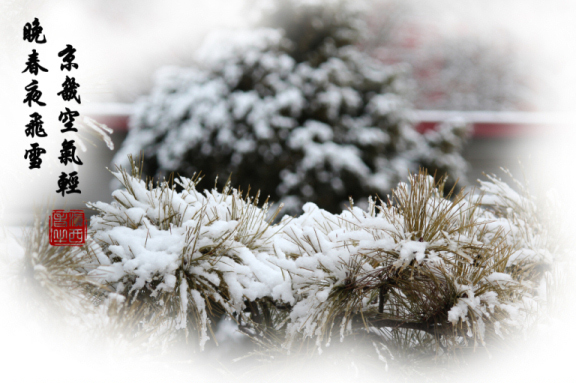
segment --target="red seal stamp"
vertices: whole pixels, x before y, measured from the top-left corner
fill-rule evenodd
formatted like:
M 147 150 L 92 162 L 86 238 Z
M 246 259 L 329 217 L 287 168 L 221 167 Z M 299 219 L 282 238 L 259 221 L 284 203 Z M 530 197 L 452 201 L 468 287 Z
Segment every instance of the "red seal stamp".
M 81 210 L 71 210 L 67 212 L 63 210 L 53 210 L 49 220 L 50 224 L 49 229 L 49 243 L 53 246 L 81 246 L 85 244 L 87 233 L 87 226 L 85 220 L 84 212 Z

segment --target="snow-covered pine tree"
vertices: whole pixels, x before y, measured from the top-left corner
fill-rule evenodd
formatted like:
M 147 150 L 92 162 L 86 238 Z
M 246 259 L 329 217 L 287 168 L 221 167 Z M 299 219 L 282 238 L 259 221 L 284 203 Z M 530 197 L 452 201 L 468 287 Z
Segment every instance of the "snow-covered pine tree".
M 338 211 L 349 198 L 364 200 L 371 194 L 385 195 L 397 182 L 422 165 L 440 176 L 447 172 L 456 179 L 464 177 L 465 164 L 459 153 L 467 132 L 464 126 L 450 125 L 445 128 L 444 134 L 424 136 L 417 133 L 409 119 L 409 105 L 403 96 L 404 72 L 401 67 L 385 66 L 371 59 L 353 46 L 362 34 L 363 24 L 351 2 L 340 2 L 330 5 L 311 5 L 296 1 L 280 1 L 265 20 L 278 28 L 259 27 L 253 30 L 223 32 L 210 36 L 198 53 L 198 65 L 193 68 L 165 68 L 159 72 L 152 93 L 139 101 L 130 122 L 131 130 L 113 162 L 126 166 L 127 154 L 144 153 L 145 173 L 158 176 L 174 171 L 183 175 L 201 170 L 210 180 L 218 175 L 224 180 L 232 173 L 232 182 L 245 190 L 257 184 L 263 195 L 284 203 L 286 212 L 296 213 L 304 202 L 312 202 L 329 211 Z
M 462 192 L 448 197 L 441 186 L 425 173 L 409 176 L 407 183 L 398 184 L 387 201 L 369 198 L 366 209 L 354 206 L 336 215 L 309 203 L 304 206 L 304 214 L 275 223 L 268 204 L 258 207 L 258 198 L 243 195 L 229 184 L 221 191 L 197 189 L 197 176 L 155 183 L 142 180 L 141 166 L 131 162 L 132 175 L 123 169 L 113 173 L 124 187 L 112 193 L 114 202 L 88 204 L 99 213 L 91 219 L 86 246 L 76 249 L 47 247 L 46 220 L 40 219 L 26 240 L 25 254 L 20 263 L 22 288 L 43 290 L 41 297 L 87 325 L 86 331 L 127 332 L 125 339 L 155 349 L 190 336 L 202 347 L 230 341 L 215 320 L 222 314 L 238 323 L 235 327 L 257 343 L 255 350 L 273 355 L 313 351 L 342 349 L 337 344 L 356 349 L 375 346 L 369 353 L 385 363 L 422 360 L 451 360 L 480 345 L 493 349 L 533 329 L 558 301 L 554 296 L 554 286 L 562 282 L 571 252 L 565 236 L 550 225 L 550 210 L 519 184 L 520 194 L 494 176 L 481 183 L 480 194 Z

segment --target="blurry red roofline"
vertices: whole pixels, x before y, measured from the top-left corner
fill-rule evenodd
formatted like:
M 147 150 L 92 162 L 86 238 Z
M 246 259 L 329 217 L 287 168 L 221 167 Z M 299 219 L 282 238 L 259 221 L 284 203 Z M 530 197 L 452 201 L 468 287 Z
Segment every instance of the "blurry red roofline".
M 479 138 L 518 138 L 554 134 L 558 129 L 567 128 L 572 128 L 576 121 L 576 115 L 563 113 L 514 112 L 468 111 L 464 112 L 456 111 L 448 111 L 416 110 L 411 112 L 409 117 L 415 123 L 417 131 L 421 133 L 435 129 L 442 123 L 446 121 L 458 121 L 473 124 L 473 136 Z M 87 108 L 84 114 L 111 128 L 116 132 L 127 132 L 129 117 L 133 110 L 132 104 L 111 104 L 96 104 Z

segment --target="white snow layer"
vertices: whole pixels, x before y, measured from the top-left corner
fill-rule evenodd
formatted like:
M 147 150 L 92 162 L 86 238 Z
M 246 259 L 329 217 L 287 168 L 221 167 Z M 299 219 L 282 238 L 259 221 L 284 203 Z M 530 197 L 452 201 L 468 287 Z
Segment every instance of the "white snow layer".
M 491 209 L 479 208 L 473 212 L 485 230 L 481 237 L 456 231 L 448 232 L 453 227 L 471 218 L 464 214 L 453 214 L 450 219 L 452 223 L 436 236 L 426 242 L 405 231 L 404 217 L 393 206 L 379 205 L 370 198 L 367 210 L 354 207 L 339 214 L 332 214 L 311 203 L 304 205 L 304 214 L 294 219 L 284 218 L 279 225 L 269 225 L 267 207 L 259 208 L 228 186 L 222 193 L 215 190 L 199 192 L 191 180 L 181 177 L 177 182 L 185 188 L 181 193 L 166 186 L 149 188 L 139 179 L 128 177 L 123 181 L 128 188 L 112 193 L 116 201 L 109 204 L 99 202 L 92 205 L 102 213 L 92 218 L 90 226 L 91 248 L 97 256 L 99 265 L 91 274 L 97 281 L 130 288 L 124 293 L 133 294 L 143 289 L 150 289 L 153 294 L 177 291 L 182 312 L 176 320 L 179 327 L 186 327 L 186 312 L 192 310 L 199 315 L 202 346 L 208 338 L 207 300 L 219 302 L 229 314 L 243 312 L 245 301 L 268 297 L 277 302 L 292 305 L 288 326 L 288 334 L 322 338 L 319 328 L 330 319 L 321 313 L 333 292 L 349 283 L 352 268 L 360 276 L 373 274 L 384 267 L 400 269 L 412 263 L 438 270 L 437 277 L 454 285 L 458 293 L 458 298 L 448 313 L 448 321 L 470 323 L 471 312 L 476 319 L 482 336 L 484 324 L 496 310 L 508 313 L 507 325 L 520 326 L 519 316 L 529 296 L 520 301 L 497 293 L 503 285 L 519 283 L 494 260 L 481 260 L 481 267 L 492 267 L 494 272 L 481 280 L 469 279 L 454 267 L 456 261 L 472 265 L 478 262 L 457 248 L 462 242 L 475 247 L 489 246 L 494 235 L 504 230 L 517 251 L 508 260 L 509 265 L 527 261 L 550 262 L 552 257 L 541 240 L 545 233 L 518 234 L 527 230 L 521 218 L 509 212 L 508 216 L 498 218 Z M 483 182 L 483 189 L 494 193 L 490 203 L 528 204 L 520 195 L 501 183 Z M 431 177 L 429 184 L 431 192 L 425 211 L 427 221 L 431 222 L 440 212 L 456 205 L 440 196 L 433 188 Z M 364 299 L 360 310 L 375 310 L 378 303 Z M 397 192 L 409 192 L 407 184 L 400 184 Z M 462 275 L 454 281 L 446 279 L 450 273 Z M 342 322 L 342 337 L 349 329 L 349 324 Z M 451 251 L 437 251 L 441 245 Z M 469 206 L 465 199 L 460 207 Z M 501 322 L 495 326 L 500 332 Z M 115 174 L 122 181 L 122 174 Z M 505 210 L 508 205 L 499 205 Z

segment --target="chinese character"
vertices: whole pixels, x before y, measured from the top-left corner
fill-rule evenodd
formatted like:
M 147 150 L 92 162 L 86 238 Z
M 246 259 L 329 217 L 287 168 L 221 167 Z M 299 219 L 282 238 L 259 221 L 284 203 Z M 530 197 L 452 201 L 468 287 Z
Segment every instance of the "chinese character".
M 64 228 L 68 226 L 68 213 L 64 213 L 64 211 L 62 210 L 53 210 L 51 218 L 51 227 L 58 228 Z
M 77 50 L 71 46 L 73 45 L 67 44 L 65 49 L 59 52 L 58 55 L 60 57 L 64 56 L 63 60 L 66 64 L 61 64 L 61 70 L 67 69 L 69 71 L 73 68 L 77 69 L 78 68 L 78 64 L 72 62 L 75 58 L 74 54 Z
M 76 148 L 74 144 L 74 140 L 69 141 L 65 139 L 62 144 L 62 148 L 60 151 L 61 154 L 59 158 L 60 162 L 66 165 L 70 162 L 72 162 L 78 165 L 82 165 L 81 161 L 78 157 L 74 157 L 75 155 Z
M 33 119 L 26 125 L 27 129 L 25 130 L 26 136 L 31 136 L 32 138 L 36 136 L 39 137 L 45 137 L 48 135 L 43 128 L 42 116 L 36 112 L 35 112 L 29 116 Z
M 43 29 L 40 24 L 37 18 L 35 18 L 32 24 L 26 23 L 23 30 L 23 39 L 32 42 L 34 41 L 39 44 L 43 44 L 46 43 L 46 39 L 43 35 L 43 40 L 39 41 L 40 34 L 42 34 Z
M 80 98 L 77 94 L 77 88 L 81 86 L 76 82 L 74 77 L 70 78 L 71 77 L 66 76 L 66 81 L 62 84 L 63 90 L 56 95 L 62 95 L 63 101 L 69 101 L 75 99 L 79 104 L 81 103 Z
M 41 70 L 45 72 L 48 72 L 48 70 L 40 65 L 39 62 L 38 54 L 35 49 L 33 49 L 31 54 L 29 55 L 28 60 L 26 63 L 26 67 L 24 71 L 22 73 L 29 71 L 31 74 L 36 75 L 38 74 L 38 70 Z
M 61 132 L 66 132 L 71 131 L 78 132 L 78 130 L 72 126 L 75 120 L 75 117 L 77 117 L 80 115 L 79 112 L 75 111 L 71 111 L 69 108 L 65 108 L 67 112 L 61 112 L 59 116 L 59 121 L 63 122 L 66 129 L 62 129 Z
M 51 243 L 51 245 L 56 246 L 64 246 L 63 244 L 67 242 L 67 239 L 68 231 L 64 229 L 56 229 L 54 228 L 51 233 L 50 237 Z
M 28 103 L 29 106 L 31 106 L 32 102 L 36 102 L 39 106 L 43 106 L 47 105 L 45 103 L 40 101 L 40 97 L 42 96 L 42 92 L 38 90 L 38 84 L 37 80 L 33 80 L 30 84 L 25 87 L 25 90 L 28 92 L 25 99 L 24 99 L 23 103 Z
M 85 230 L 81 228 L 71 228 L 69 232 L 69 240 L 70 244 L 78 244 L 78 246 L 84 244 L 85 240 Z
M 29 158 L 30 164 L 29 169 L 33 169 L 36 168 L 40 169 L 40 166 L 42 162 L 40 155 L 46 153 L 46 150 L 40 147 L 38 143 L 34 143 L 32 144 L 31 145 L 32 149 L 27 150 L 26 149 L 24 158 L 27 159 Z
M 76 190 L 79 184 L 76 170 L 68 175 L 65 173 L 63 171 L 59 177 L 58 184 L 59 189 L 55 192 L 62 193 L 62 197 L 66 191 L 66 195 L 67 194 L 76 193 L 80 194 L 81 192 L 80 190 Z M 68 191 L 65 190 L 68 188 Z
M 87 236 L 87 227 L 83 210 L 71 210 L 68 212 L 64 212 L 64 210 L 53 210 L 52 214 L 49 221 L 49 243 L 54 246 L 80 246 L 84 244 Z
M 81 210 L 71 210 L 68 214 L 68 224 L 70 227 L 81 228 L 85 225 L 85 219 L 84 212 Z

